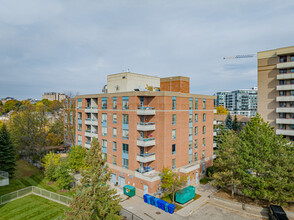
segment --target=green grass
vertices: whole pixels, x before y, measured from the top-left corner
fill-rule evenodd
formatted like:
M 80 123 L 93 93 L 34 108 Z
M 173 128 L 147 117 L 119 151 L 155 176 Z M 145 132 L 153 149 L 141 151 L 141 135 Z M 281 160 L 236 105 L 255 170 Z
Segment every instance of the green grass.
M 16 164 L 17 164 L 15 173 L 13 178 L 9 180 L 9 185 L 0 187 L 0 196 L 29 186 L 35 186 L 54 192 L 67 196 L 72 196 L 74 192 L 70 191 L 62 193 L 58 192 L 59 188 L 55 185 L 57 184 L 48 185 L 48 180 L 47 182 L 42 171 L 23 160 L 18 160 Z
M 214 179 L 209 178 L 205 178 L 207 177 L 200 179 L 200 184 L 206 184 Z
M 33 195 L 29 195 L 22 198 L 12 201 L 0 206 L 0 220 L 30 220 L 39 219 L 37 220 L 44 219 L 55 219 L 59 217 L 64 217 L 64 211 L 70 209 L 63 205 L 46 199 L 38 196 Z

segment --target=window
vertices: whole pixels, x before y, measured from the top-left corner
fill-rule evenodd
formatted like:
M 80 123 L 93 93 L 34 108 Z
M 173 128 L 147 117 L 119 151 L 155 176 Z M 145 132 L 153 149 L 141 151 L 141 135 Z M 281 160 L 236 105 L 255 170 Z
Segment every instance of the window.
M 127 114 L 123 114 L 122 117 L 122 123 L 125 124 L 129 124 L 129 115 Z
M 78 112 L 78 119 L 81 120 L 82 118 L 82 113 L 80 112 Z
M 176 169 L 176 159 L 172 159 L 172 169 Z
M 204 112 L 203 117 L 203 122 L 206 122 L 206 114 Z
M 172 97 L 172 110 L 176 110 L 176 97 Z
M 198 149 L 198 140 L 197 138 L 194 142 L 194 148 L 197 149 Z
M 198 121 L 198 114 L 195 114 L 195 123 L 199 122 Z
M 78 124 L 78 131 L 82 131 L 82 124 Z
M 279 91 L 279 96 L 286 96 L 286 91 Z
M 279 129 L 286 129 L 286 125 L 284 124 L 279 124 Z
M 193 147 L 193 141 L 189 141 L 189 149 L 190 151 Z
M 80 135 L 78 135 L 78 145 L 81 145 L 82 143 L 82 136 Z
M 124 139 L 128 139 L 129 135 L 129 130 L 127 129 L 123 129 L 122 132 L 122 138 Z
M 123 142 L 122 147 L 123 152 L 122 150 L 122 152 L 126 154 L 130 153 L 129 152 L 129 145 L 128 144 L 124 144 Z
M 203 159 L 205 159 L 205 154 L 206 154 L 205 150 L 203 150 Z
M 279 102 L 279 107 L 286 107 L 287 105 L 287 103 L 285 102 Z
M 113 165 L 117 165 L 117 156 L 113 155 Z
M 279 113 L 279 118 L 286 118 L 286 113 Z
M 287 69 L 280 69 L 279 72 L 280 74 L 287 73 Z
M 196 162 L 198 159 L 198 155 L 197 151 L 194 155 L 194 161 Z
M 192 163 L 193 161 L 193 154 L 189 154 L 189 163 Z
M 113 109 L 117 109 L 117 97 L 113 97 Z
M 294 91 L 290 91 L 290 95 L 293 96 L 294 96 Z M 286 96 L 286 91 L 284 91 L 285 93 Z
M 176 144 L 173 144 L 172 147 L 172 155 L 176 154 Z
M 117 128 L 113 128 L 113 137 L 115 137 L 116 139 L 117 135 Z
M 86 132 L 89 132 L 90 134 L 91 130 L 91 126 L 90 125 L 86 125 Z
M 286 80 L 279 80 L 279 85 L 286 85 Z
M 287 62 L 287 56 L 280 56 L 280 63 Z
M 291 79 L 290 82 L 290 84 L 294 84 L 294 79 Z
M 195 110 L 198 110 L 198 99 L 196 97 L 195 102 Z
M 113 114 L 113 123 L 116 124 L 117 122 L 117 114 Z
M 192 123 L 193 121 L 193 115 L 191 113 L 189 116 L 189 123 Z
M 102 136 L 107 136 L 107 127 L 102 127 Z
M 129 97 L 128 96 L 124 96 L 123 98 L 122 105 L 122 109 L 124 110 L 128 110 L 129 108 Z
M 203 147 L 205 147 L 206 143 L 206 138 L 203 138 Z
M 113 142 L 113 151 L 116 152 L 117 150 L 117 142 Z
M 294 69 L 292 67 L 290 70 L 291 73 L 294 73 Z
M 107 109 L 107 97 L 104 97 L 101 99 L 102 103 L 101 102 L 102 109 Z
M 193 134 L 193 127 L 190 127 L 189 130 L 189 136 L 192 136 Z
M 102 139 L 102 148 L 105 147 L 103 148 L 107 148 L 107 140 Z
M 289 126 L 290 130 L 294 130 L 294 124 L 290 124 Z
M 82 99 L 78 99 L 78 104 L 77 102 L 78 106 L 78 109 L 81 109 L 82 107 Z
M 292 100 L 290 103 L 290 107 L 294 107 L 294 102 Z
M 203 126 L 203 134 L 207 133 L 206 132 L 206 126 Z
M 206 107 L 206 101 L 207 100 L 203 99 L 203 108 L 205 111 Z
M 294 56 L 292 54 L 290 57 L 290 61 L 293 62 L 294 62 Z
M 195 127 L 195 136 L 198 136 L 198 127 Z
M 172 140 L 176 140 L 176 129 L 173 129 L 172 132 Z
M 102 153 L 102 159 L 106 161 L 107 161 L 107 153 Z
M 176 125 L 176 114 L 173 114 L 172 117 L 172 125 Z
M 189 110 L 192 110 L 193 108 L 193 99 L 191 97 L 189 100 Z
M 126 169 L 130 168 L 129 167 L 129 164 L 128 161 L 129 163 L 128 159 L 123 158 L 122 161 L 122 167 Z
M 102 116 L 102 122 L 108 123 L 107 122 L 107 114 L 106 113 L 102 113 L 101 118 Z

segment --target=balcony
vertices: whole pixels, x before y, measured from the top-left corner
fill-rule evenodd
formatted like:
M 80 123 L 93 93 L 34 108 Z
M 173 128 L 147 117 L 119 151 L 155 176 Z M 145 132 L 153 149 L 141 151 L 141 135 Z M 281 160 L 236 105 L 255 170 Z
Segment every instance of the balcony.
M 280 69 L 293 68 L 294 66 L 294 62 L 282 62 L 284 63 L 279 63 L 277 64 L 277 68 Z
M 98 107 L 86 107 L 85 109 L 85 113 L 98 113 Z
M 86 130 L 85 132 L 85 136 L 92 137 L 91 130 Z
M 290 90 L 294 90 L 294 85 L 279 85 L 275 88 L 279 91 Z
M 285 73 L 283 74 L 278 74 L 277 77 L 278 80 L 293 79 L 294 79 L 294 73 Z
M 85 147 L 89 149 L 91 146 L 91 145 L 87 143 L 86 142 Z
M 195 170 L 200 169 L 200 165 L 198 164 L 189 164 L 185 166 L 184 166 L 179 169 L 180 172 L 185 173 L 189 173 Z
M 294 107 L 282 107 L 280 108 L 276 108 L 276 112 L 279 113 L 294 113 Z
M 138 138 L 137 141 L 137 145 L 143 147 L 147 147 L 156 145 L 155 144 L 155 138 Z
M 137 156 L 137 160 L 138 162 L 147 163 L 155 160 L 155 153 L 151 153 L 139 154 L 138 152 Z
M 276 132 L 277 135 L 294 136 L 294 130 L 279 129 L 277 129 Z
M 150 131 L 155 130 L 155 123 L 153 122 L 143 123 L 145 122 L 139 122 L 137 125 L 137 130 L 140 131 Z
M 140 179 L 145 180 L 149 182 L 153 182 L 157 181 L 161 179 L 158 172 L 156 172 L 154 168 L 151 168 L 147 167 L 141 170 L 139 169 L 136 169 L 135 176 L 136 177 Z
M 98 138 L 98 131 L 91 131 L 92 135 L 92 137 Z
M 137 115 L 155 115 L 155 108 L 153 107 L 149 107 L 139 106 L 137 111 Z
M 281 118 L 277 118 L 276 120 L 276 124 L 294 124 L 294 119 Z
M 98 120 L 96 119 L 87 118 L 85 121 L 85 124 L 88 125 L 96 125 L 97 127 L 98 123 Z
M 277 98 L 276 96 L 276 101 L 279 102 L 286 102 L 289 101 L 287 102 L 294 101 L 294 96 L 278 96 Z

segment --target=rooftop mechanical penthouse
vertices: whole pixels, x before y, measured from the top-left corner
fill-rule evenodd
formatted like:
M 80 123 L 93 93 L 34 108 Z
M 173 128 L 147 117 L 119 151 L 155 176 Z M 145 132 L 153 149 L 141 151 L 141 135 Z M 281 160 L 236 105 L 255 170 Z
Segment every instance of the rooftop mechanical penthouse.
M 189 176 L 188 184 L 199 180 L 201 174 L 205 172 L 205 169 L 213 164 L 213 132 L 214 96 L 189 94 L 189 77 L 175 77 L 161 78 L 126 72 L 108 76 L 108 85 L 104 87 L 102 94 L 82 95 L 76 97 L 76 128 L 76 143 L 90 149 L 91 138 L 97 137 L 102 147 L 102 151 L 112 172 L 111 182 L 116 183 L 120 186 L 128 184 L 137 188 L 137 193 L 156 193 L 159 189 L 160 178 L 159 174 L 165 166 Z

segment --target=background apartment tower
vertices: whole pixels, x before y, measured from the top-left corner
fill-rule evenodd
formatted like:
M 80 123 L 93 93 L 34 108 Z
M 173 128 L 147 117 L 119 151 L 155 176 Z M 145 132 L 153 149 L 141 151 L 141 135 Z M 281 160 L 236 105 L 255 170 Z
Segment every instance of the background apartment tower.
M 292 141 L 294 140 L 294 46 L 259 52 L 258 53 L 258 87 L 259 91 L 258 100 L 258 112 L 264 119 L 266 121 L 270 122 L 276 129 L 276 133 L 283 135 Z
M 116 183 L 120 186 L 127 184 L 137 187 L 137 193 L 154 193 L 158 191 L 160 180 L 159 174 L 164 166 L 190 176 L 187 184 L 198 182 L 201 174 L 205 172 L 205 169 L 213 164 L 213 108 L 214 96 L 190 94 L 187 85 L 189 78 L 185 77 L 170 77 L 171 86 L 165 91 L 165 87 L 161 88 L 162 82 L 160 78 L 125 72 L 127 73 L 115 74 L 116 82 L 111 74 L 108 78 L 108 91 L 114 91 L 110 93 L 76 96 L 77 110 L 77 130 L 76 143 L 89 149 L 92 137 L 96 137 L 101 144 L 104 155 L 112 172 L 111 182 Z M 138 84 L 135 78 L 142 78 L 149 79 Z M 157 88 L 160 84 L 161 91 Z M 115 92 L 118 87 L 119 92 Z M 123 88 L 123 92 L 119 91 Z

